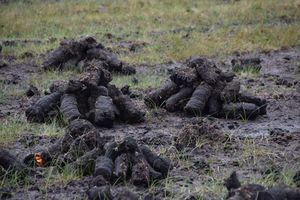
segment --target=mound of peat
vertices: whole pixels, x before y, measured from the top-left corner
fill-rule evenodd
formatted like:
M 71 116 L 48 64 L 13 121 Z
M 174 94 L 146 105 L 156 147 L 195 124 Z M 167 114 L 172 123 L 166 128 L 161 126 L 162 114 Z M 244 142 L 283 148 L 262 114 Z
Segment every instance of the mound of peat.
M 85 66 L 85 63 L 91 60 L 95 60 L 103 62 L 104 67 L 111 72 L 117 72 L 125 74 L 132 74 L 136 73 L 135 69 L 129 66 L 125 63 L 119 60 L 117 56 L 106 48 L 100 43 L 97 43 L 96 39 L 92 37 L 84 37 L 78 40 L 65 40 L 61 42 L 59 47 L 50 52 L 46 57 L 43 63 L 43 68 L 46 70 L 52 69 L 56 69 L 75 68 L 73 67 L 81 68 Z
M 183 111 L 191 115 L 200 115 L 209 114 L 217 117 L 238 118 L 243 118 L 252 119 L 260 115 L 266 114 L 266 110 L 267 104 L 266 100 L 262 99 L 246 94 L 240 93 L 240 82 L 234 78 L 234 74 L 222 72 L 213 61 L 202 57 L 195 57 L 185 61 L 187 62 L 183 66 L 172 71 L 171 75 L 169 80 L 159 88 L 150 92 L 144 99 L 147 106 L 152 107 L 156 106 L 163 107 L 170 112 L 179 111 Z
M 69 126 L 64 136 L 46 149 L 42 149 L 25 157 L 23 161 L 27 166 L 38 166 L 42 167 L 53 166 L 66 167 L 72 170 L 77 170 L 86 176 L 93 175 L 94 177 L 94 181 L 101 180 L 109 183 L 115 183 L 129 180 L 133 185 L 147 187 L 152 181 L 161 179 L 167 176 L 168 171 L 172 169 L 172 163 L 167 159 L 159 156 L 154 153 L 147 147 L 143 145 L 138 145 L 136 140 L 130 137 L 123 138 L 121 141 L 116 141 L 112 138 L 102 136 L 100 132 L 91 124 L 89 122 L 82 119 L 78 119 L 73 121 Z
M 26 117 L 29 122 L 44 122 L 56 116 L 63 115 L 64 119 L 69 123 L 76 119 L 86 119 L 96 125 L 109 128 L 112 127 L 115 120 L 120 120 L 129 123 L 135 123 L 144 121 L 145 112 L 139 109 L 133 101 L 128 96 L 123 94 L 118 88 L 108 83 L 112 80 L 110 72 L 105 69 L 105 63 L 101 61 L 97 61 L 93 60 L 85 64 L 86 66 L 84 71 L 78 80 L 60 81 L 55 81 L 50 87 L 50 94 L 42 97 L 33 105 L 26 110 Z

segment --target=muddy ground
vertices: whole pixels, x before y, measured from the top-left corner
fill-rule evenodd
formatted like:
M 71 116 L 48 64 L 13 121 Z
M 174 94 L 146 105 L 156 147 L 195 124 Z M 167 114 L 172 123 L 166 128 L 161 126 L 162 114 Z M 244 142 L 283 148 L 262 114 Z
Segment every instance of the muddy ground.
M 239 75 L 244 90 L 268 100 L 267 115 L 258 117 L 255 121 L 243 120 L 231 120 L 208 117 L 189 117 L 179 113 L 169 113 L 162 109 L 147 110 L 147 122 L 133 125 L 118 123 L 111 129 L 100 128 L 102 134 L 119 138 L 126 136 L 131 136 L 135 138 L 142 144 L 150 145 L 153 150 L 170 158 L 173 162 L 175 167 L 170 173 L 168 178 L 158 182 L 147 189 L 136 187 L 128 183 L 120 183 L 112 186 L 114 191 L 124 186 L 142 197 L 152 194 L 159 198 L 172 199 L 221 199 L 225 197 L 226 191 L 222 181 L 235 169 L 244 181 L 263 180 L 272 180 L 280 183 L 284 178 L 282 173 L 288 169 L 293 173 L 300 169 L 300 84 L 296 82 L 300 81 L 300 46 L 289 49 L 257 54 L 262 60 L 262 68 L 258 75 Z M 87 199 L 85 191 L 89 188 L 92 177 L 84 177 L 80 179 L 69 181 L 63 184 L 54 181 L 50 184 L 45 184 L 45 179 L 50 179 L 56 176 L 56 168 L 38 168 L 38 174 L 30 178 L 30 183 L 14 188 L 5 188 L 10 191 L 12 199 Z M 35 62 L 33 57 L 19 64 L 15 58 L 9 58 L 8 65 L 0 68 L 0 80 L 6 84 L 24 85 L 24 93 L 28 86 L 27 81 L 29 76 L 35 73 L 42 73 L 39 67 Z M 26 155 L 42 146 L 46 146 L 55 141 L 55 137 L 30 135 L 24 135 L 12 144 L 6 147 L 21 159 Z M 22 115 L 28 106 L 35 98 L 30 99 L 24 96 L 20 97 L 11 97 L 6 101 L 0 104 L 0 121 L 12 116 Z M 137 68 L 137 77 L 152 73 L 163 74 L 167 79 L 169 69 L 179 65 L 177 63 L 170 63 L 154 66 L 141 66 Z M 195 144 L 178 144 L 174 141 L 186 133 L 195 133 Z M 215 58 L 222 70 L 230 70 L 230 60 L 235 57 L 252 55 L 241 55 L 235 54 L 223 60 Z M 145 109 L 142 96 L 136 99 L 141 106 Z M 147 89 L 136 91 L 144 95 Z

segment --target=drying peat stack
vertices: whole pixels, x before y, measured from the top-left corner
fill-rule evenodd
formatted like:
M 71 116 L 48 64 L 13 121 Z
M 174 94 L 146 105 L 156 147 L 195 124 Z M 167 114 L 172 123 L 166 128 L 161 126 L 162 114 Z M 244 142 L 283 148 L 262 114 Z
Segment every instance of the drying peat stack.
M 95 38 L 91 37 L 85 37 L 78 40 L 66 40 L 61 42 L 59 47 L 48 54 L 45 59 L 43 63 L 43 68 L 46 70 L 52 69 L 56 69 L 75 68 L 73 67 L 81 68 L 85 66 L 84 63 L 91 60 L 95 60 L 103 62 L 105 68 L 111 72 L 117 72 L 125 74 L 133 74 L 136 72 L 134 68 L 129 66 L 123 62 L 118 59 L 116 55 L 107 49 L 101 44 L 97 42 Z
M 84 71 L 78 80 L 60 81 L 55 81 L 50 87 L 50 94 L 41 98 L 33 105 L 26 110 L 26 117 L 29 122 L 44 122 L 52 118 L 61 114 L 68 123 L 69 123 L 76 119 L 86 119 L 95 125 L 109 128 L 112 127 L 115 120 L 120 120 L 129 123 L 135 123 L 143 121 L 145 113 L 139 109 L 133 101 L 128 96 L 123 94 L 118 88 L 108 83 L 112 80 L 110 72 L 105 67 L 106 64 L 102 61 L 93 60 L 85 63 Z
M 126 181 L 130 180 L 131 183 L 137 186 L 147 187 L 152 181 L 161 179 L 167 176 L 168 171 L 172 169 L 171 162 L 167 159 L 157 155 L 151 151 L 148 147 L 142 145 L 138 145 L 136 140 L 130 137 L 125 138 L 117 142 L 110 137 L 102 136 L 99 130 L 96 129 L 89 121 L 82 119 L 77 119 L 70 123 L 64 136 L 60 138 L 53 144 L 47 148 L 38 151 L 25 157 L 23 162 L 30 166 L 35 166 L 46 167 L 52 165 L 62 167 L 67 167 L 72 170 L 78 170 L 84 175 L 93 175 L 94 186 L 98 186 L 97 183 L 99 179 L 102 182 L 113 183 Z
M 144 99 L 147 106 L 152 107 L 156 106 L 163 107 L 170 112 L 179 111 L 183 111 L 191 115 L 200 115 L 209 114 L 217 117 L 236 118 L 251 119 L 261 115 L 266 114 L 266 100 L 261 99 L 250 95 L 240 93 L 240 85 L 239 81 L 235 79 L 233 73 L 227 73 L 223 72 L 217 67 L 213 61 L 202 57 L 195 57 L 188 60 L 183 66 L 172 71 L 169 80 L 159 88 L 149 93 Z
M 139 145 L 136 140 L 131 137 L 126 137 L 121 140 L 115 141 L 113 137 L 103 136 L 100 130 L 95 128 L 88 120 L 82 119 L 74 119 L 68 126 L 64 135 L 49 146 L 38 150 L 26 156 L 22 162 L 5 150 L 0 149 L 0 177 L 10 172 L 25 176 L 35 175 L 35 167 L 41 167 L 56 166 L 59 170 L 65 168 L 78 172 L 85 176 L 91 176 L 90 190 L 88 190 L 88 195 L 90 199 L 94 199 L 94 196 L 103 195 L 109 190 L 101 191 L 110 184 L 129 182 L 136 186 L 143 187 L 148 187 L 153 181 L 165 178 L 168 174 L 169 170 L 173 168 L 170 160 L 160 156 L 151 151 L 147 146 Z

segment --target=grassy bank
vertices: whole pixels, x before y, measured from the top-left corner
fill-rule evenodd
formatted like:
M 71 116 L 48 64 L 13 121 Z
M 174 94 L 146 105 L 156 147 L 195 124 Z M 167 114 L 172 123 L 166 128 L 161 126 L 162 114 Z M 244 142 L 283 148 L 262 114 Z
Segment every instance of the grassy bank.
M 131 0 L 123 1 L 94 0 L 88 1 L 79 0 L 73 1 L 44 1 L 32 0 L 30 1 L 14 1 L 8 4 L 2 4 L 0 8 L 0 40 L 29 40 L 29 42 L 16 46 L 16 48 L 4 47 L 4 53 L 20 55 L 25 52 L 29 51 L 37 54 L 44 53 L 58 45 L 59 41 L 65 38 L 75 38 L 85 35 L 93 35 L 105 44 L 112 47 L 117 46 L 120 41 L 142 41 L 148 44 L 141 51 L 121 53 L 121 57 L 131 63 L 138 64 L 142 63 L 153 64 L 173 60 L 181 60 L 196 54 L 212 56 L 229 54 L 236 51 L 264 51 L 292 46 L 300 44 L 299 22 L 300 18 L 300 1 L 290 0 L 283 1 L 277 0 L 229 1 L 214 0 L 190 1 L 186 0 L 148 1 Z

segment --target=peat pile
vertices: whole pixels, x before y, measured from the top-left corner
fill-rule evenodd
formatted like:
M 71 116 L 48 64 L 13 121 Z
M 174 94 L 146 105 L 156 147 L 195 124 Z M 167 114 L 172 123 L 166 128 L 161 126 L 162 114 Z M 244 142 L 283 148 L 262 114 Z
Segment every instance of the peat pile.
M 152 181 L 161 179 L 167 176 L 168 171 L 172 169 L 172 166 L 170 161 L 153 153 L 149 148 L 143 145 L 138 145 L 136 140 L 130 137 L 126 137 L 119 141 L 115 141 L 114 138 L 101 135 L 101 132 L 92 125 L 89 121 L 82 119 L 76 119 L 69 124 L 64 136 L 58 139 L 57 141 L 47 148 L 38 150 L 34 153 L 27 155 L 23 161 L 28 166 L 37 166 L 44 167 L 51 166 L 66 167 L 72 170 L 77 170 L 84 175 L 93 175 L 93 186 L 103 186 L 103 183 L 112 183 L 121 182 L 129 180 L 133 185 L 147 187 Z
M 135 123 L 144 121 L 145 112 L 139 109 L 129 96 L 123 94 L 118 88 L 108 83 L 112 80 L 110 72 L 106 70 L 103 62 L 92 60 L 94 61 L 87 62 L 83 72 L 78 80 L 60 81 L 55 81 L 50 87 L 50 94 L 42 97 L 33 105 L 26 110 L 26 117 L 29 122 L 44 122 L 56 116 L 62 115 L 67 122 L 69 123 L 76 119 L 86 119 L 98 126 L 111 128 L 115 120 L 120 120 L 129 123 Z
M 60 138 L 54 143 L 46 148 L 38 150 L 34 153 L 27 155 L 21 163 L 16 157 L 5 150 L 0 148 L 0 178 L 6 177 L 12 175 L 17 175 L 21 179 L 26 177 L 30 177 L 34 178 L 39 172 L 39 167 L 45 167 L 54 166 L 59 170 L 67 169 L 78 172 L 84 176 L 90 176 L 88 184 L 89 188 L 86 192 L 89 199 L 122 199 L 126 197 L 130 199 L 138 199 L 135 194 L 128 191 L 119 192 L 113 196 L 111 193 L 110 184 L 120 184 L 129 182 L 138 187 L 149 187 L 153 181 L 165 178 L 172 167 L 171 162 L 167 159 L 157 155 L 144 145 L 138 145 L 136 140 L 130 137 L 126 137 L 119 141 L 101 135 L 100 131 L 95 128 L 89 121 L 82 119 L 77 119 L 70 123 L 64 136 Z
M 170 112 L 179 111 L 183 111 L 188 114 L 193 115 L 202 115 L 209 114 L 217 117 L 236 118 L 250 119 L 266 113 L 267 101 L 247 94 L 240 93 L 240 82 L 234 78 L 234 74 L 222 72 L 213 61 L 202 57 L 195 57 L 186 61 L 186 63 L 182 67 L 174 69 L 171 73 L 170 80 L 168 80 L 159 88 L 149 93 L 145 98 L 145 103 L 148 107 L 152 107 L 156 106 L 163 107 Z
M 93 60 L 102 61 L 104 67 L 111 72 L 117 72 L 125 74 L 135 74 L 136 72 L 134 68 L 119 60 L 117 56 L 106 48 L 100 43 L 97 43 L 96 39 L 92 37 L 85 37 L 78 40 L 70 39 L 72 40 L 65 40 L 61 42 L 59 47 L 50 52 L 46 57 L 43 63 L 43 67 L 45 70 L 54 69 L 65 69 L 72 68 L 76 67 L 80 69 L 84 67 L 86 62 Z

